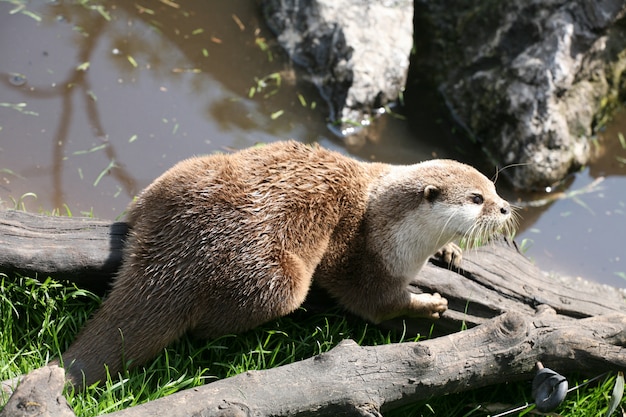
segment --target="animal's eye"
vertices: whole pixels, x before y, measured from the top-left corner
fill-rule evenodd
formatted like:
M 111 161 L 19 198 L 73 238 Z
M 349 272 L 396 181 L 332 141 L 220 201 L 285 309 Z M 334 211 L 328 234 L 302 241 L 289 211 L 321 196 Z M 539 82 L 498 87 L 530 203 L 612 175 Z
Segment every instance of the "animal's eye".
M 474 204 L 481 205 L 483 204 L 484 200 L 483 196 L 480 194 L 472 194 L 471 199 L 471 200 Z

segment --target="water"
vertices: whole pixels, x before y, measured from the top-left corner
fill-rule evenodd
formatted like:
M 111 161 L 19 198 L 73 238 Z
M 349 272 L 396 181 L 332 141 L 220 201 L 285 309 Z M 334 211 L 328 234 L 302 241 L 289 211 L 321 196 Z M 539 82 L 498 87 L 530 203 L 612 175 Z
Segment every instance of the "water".
M 375 121 L 364 146 L 345 147 L 326 127 L 326 107 L 314 88 L 295 79 L 296 72 L 262 21 L 254 2 L 245 0 L 152 2 L 143 6 L 136 2 L 107 1 L 102 8 L 92 1 L 85 6 L 71 2 L 35 2 L 24 7 L 0 0 L 0 202 L 5 207 L 23 206 L 30 211 L 92 213 L 97 217 L 112 220 L 122 215 L 131 198 L 169 167 L 189 156 L 247 147 L 257 143 L 293 138 L 305 142 L 315 142 L 362 159 L 405 164 L 435 157 L 449 157 L 476 163 L 476 150 L 455 136 L 452 124 L 433 109 L 434 97 L 406 93 L 412 99 L 409 121 L 388 114 Z M 517 240 L 530 246 L 527 253 L 542 269 L 626 287 L 626 249 L 621 239 L 626 235 L 625 151 L 618 138 L 620 131 L 626 131 L 626 116 L 619 114 L 603 135 L 603 154 L 587 169 L 575 176 L 552 203 L 521 210 L 523 218 Z M 499 191 L 512 201 L 524 204 L 554 196 L 514 193 L 500 180 Z M 596 181 L 600 183 L 583 194 L 578 192 Z M 496 168 L 480 166 L 491 177 Z
M 524 220 L 522 231 L 517 240 L 528 239 L 530 247 L 527 253 L 543 270 L 574 276 L 578 276 L 619 287 L 626 287 L 626 246 L 624 240 L 626 232 L 626 150 L 618 138 L 626 132 L 626 111 L 620 111 L 606 129 L 600 135 L 601 148 L 593 162 L 585 169 L 570 180 L 567 188 L 558 191 L 554 197 L 562 197 L 543 207 L 523 211 Z

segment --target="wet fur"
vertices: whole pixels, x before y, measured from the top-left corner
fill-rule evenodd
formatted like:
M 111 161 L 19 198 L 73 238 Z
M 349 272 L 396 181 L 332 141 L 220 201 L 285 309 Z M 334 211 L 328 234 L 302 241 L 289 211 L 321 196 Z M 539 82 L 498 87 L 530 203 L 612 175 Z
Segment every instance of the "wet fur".
M 192 158 L 176 165 L 147 187 L 130 207 L 127 216 L 131 229 L 125 249 L 124 261 L 109 295 L 62 358 L 71 382 L 90 384 L 105 377 L 105 363 L 113 375 L 123 369 L 123 364 L 142 365 L 187 331 L 204 339 L 241 332 L 293 311 L 303 303 L 313 279 L 324 288 L 345 308 L 375 323 L 399 315 L 437 317 L 448 305 L 438 294 L 410 294 L 405 287 L 434 252 L 468 233 L 492 234 L 510 219 L 508 204 L 498 197 L 491 182 L 471 167 L 452 161 L 432 161 L 405 167 L 359 162 L 331 151 L 290 142 L 281 142 L 232 154 Z M 471 201 L 474 192 L 484 194 L 484 203 L 479 205 Z

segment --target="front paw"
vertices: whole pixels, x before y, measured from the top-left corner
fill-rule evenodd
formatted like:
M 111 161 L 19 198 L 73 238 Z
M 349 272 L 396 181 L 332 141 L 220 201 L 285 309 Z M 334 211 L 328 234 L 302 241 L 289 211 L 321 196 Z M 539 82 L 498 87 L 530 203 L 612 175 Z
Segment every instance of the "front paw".
M 445 312 L 447 309 L 448 303 L 447 299 L 443 298 L 440 294 L 436 293 L 432 294 L 425 293 L 417 294 L 411 293 L 411 309 L 414 316 L 430 318 L 439 318 L 441 313 Z
M 462 250 L 456 243 L 450 242 L 443 247 L 437 252 L 435 253 L 435 257 L 439 258 L 448 264 L 454 267 L 459 268 L 461 263 L 462 257 Z

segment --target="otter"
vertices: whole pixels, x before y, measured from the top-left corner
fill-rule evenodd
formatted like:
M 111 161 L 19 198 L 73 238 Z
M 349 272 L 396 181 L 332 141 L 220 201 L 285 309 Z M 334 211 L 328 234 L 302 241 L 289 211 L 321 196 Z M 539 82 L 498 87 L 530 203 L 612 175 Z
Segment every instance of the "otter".
M 453 241 L 463 237 L 487 237 L 511 225 L 511 206 L 497 194 L 493 183 L 474 168 L 452 160 L 433 160 L 407 166 L 361 162 L 330 150 L 289 141 L 251 148 L 232 154 L 218 154 L 184 160 L 156 179 L 129 206 L 126 219 L 130 227 L 121 266 L 108 296 L 61 358 L 69 381 L 76 386 L 90 385 L 106 377 L 105 364 L 113 376 L 126 365 L 141 366 L 186 332 L 203 339 L 238 333 L 292 312 L 303 303 L 313 280 L 347 310 L 374 323 L 400 316 L 436 318 L 447 309 L 447 301 L 438 294 L 412 294 L 406 287 L 432 255 L 438 252 L 450 262 L 459 263 L 460 251 Z

